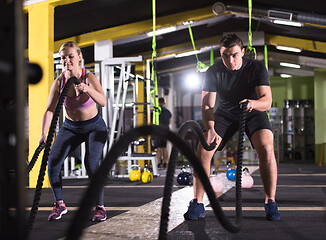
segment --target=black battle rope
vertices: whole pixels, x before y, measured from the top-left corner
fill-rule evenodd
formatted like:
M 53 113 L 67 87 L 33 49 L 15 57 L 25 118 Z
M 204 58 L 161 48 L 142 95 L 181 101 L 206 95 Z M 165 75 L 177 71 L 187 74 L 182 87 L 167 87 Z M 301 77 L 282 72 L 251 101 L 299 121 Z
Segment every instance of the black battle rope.
M 245 129 L 245 118 L 246 114 L 247 102 L 242 105 L 242 111 L 240 116 L 239 125 L 238 157 L 237 158 L 236 183 L 236 221 L 234 225 L 225 215 L 221 207 L 219 202 L 216 198 L 213 190 L 209 183 L 209 186 L 201 180 L 206 176 L 201 176 L 198 171 L 198 176 L 202 182 L 215 214 L 225 229 L 229 231 L 235 233 L 241 230 L 242 224 L 242 207 L 241 192 L 242 188 L 241 184 L 242 172 L 243 144 L 244 135 Z M 168 228 L 169 210 L 171 199 L 172 190 L 174 179 L 174 174 L 179 150 L 173 146 L 169 162 L 164 191 L 162 205 L 160 228 L 159 237 L 160 240 L 166 239 L 167 230 Z M 178 134 L 184 138 L 186 134 L 189 129 L 195 131 L 200 142 L 205 150 L 210 151 L 216 147 L 214 145 L 208 146 L 201 129 L 198 123 L 194 121 L 187 121 L 179 128 Z M 193 165 L 196 172 L 197 170 L 196 166 Z
M 31 160 L 28 164 L 27 169 L 27 173 L 29 173 L 31 171 L 35 164 L 39 156 L 40 152 L 44 149 L 45 145 L 45 143 L 40 143 L 36 150 L 35 151 L 33 156 Z
M 217 217 L 223 226 L 228 230 L 232 232 L 238 232 L 242 226 L 241 201 L 241 193 L 236 201 L 240 202 L 237 206 L 237 215 L 236 224 L 232 224 L 228 218 L 225 215 L 213 190 L 208 177 L 199 160 L 196 155 L 185 141 L 178 135 L 161 126 L 152 125 L 148 126 L 143 126 L 132 129 L 123 135 L 111 148 L 94 175 L 90 180 L 90 183 L 81 201 L 80 207 L 76 213 L 68 230 L 66 239 L 71 240 L 79 239 L 86 224 L 85 223 L 88 219 L 92 208 L 107 178 L 107 174 L 116 162 L 120 155 L 127 150 L 128 146 L 134 141 L 140 137 L 150 135 L 171 141 L 172 145 L 176 148 L 189 160 L 203 185 L 209 199 L 212 207 Z M 174 156 L 170 160 L 168 172 L 174 172 L 177 157 L 174 150 Z M 241 114 L 240 129 L 244 133 L 246 102 L 243 106 L 243 114 Z M 237 179 L 240 183 L 236 187 L 237 192 L 242 190 L 241 189 L 241 174 L 237 175 Z M 242 151 L 239 151 L 238 162 L 242 163 Z M 200 139 L 204 139 L 203 133 L 197 129 Z M 166 236 L 166 228 L 163 234 L 158 237 L 163 240 Z M 171 195 L 172 187 L 167 194 L 164 189 L 164 194 Z M 164 213 L 166 214 L 160 218 L 167 218 L 169 213 Z M 243 140 L 243 133 L 238 136 L 242 136 L 239 140 Z M 208 144 L 203 141 L 204 145 L 208 148 Z M 209 146 L 210 150 L 214 149 L 214 146 Z M 238 166 L 240 174 L 242 166 Z
M 69 89 L 72 84 L 73 83 L 78 84 L 80 83 L 78 79 L 76 77 L 72 77 L 66 83 L 64 88 L 59 97 L 59 99 L 56 106 L 48 133 L 45 145 L 45 149 L 43 155 L 42 161 L 38 177 L 33 203 L 29 217 L 27 225 L 27 229 L 28 233 L 32 229 L 38 208 L 41 195 L 44 178 L 48 160 L 49 155 L 51 148 L 52 142 L 54 135 L 59 116 L 64 100 Z M 39 151 L 40 147 L 41 149 L 42 142 L 37 149 L 35 150 L 40 152 L 42 149 Z

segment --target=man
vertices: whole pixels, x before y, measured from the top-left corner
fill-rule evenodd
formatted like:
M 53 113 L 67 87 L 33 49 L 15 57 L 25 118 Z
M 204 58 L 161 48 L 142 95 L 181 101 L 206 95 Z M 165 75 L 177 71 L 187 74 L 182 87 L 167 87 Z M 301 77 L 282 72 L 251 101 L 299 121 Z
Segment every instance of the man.
M 169 129 L 169 124 L 171 123 L 171 119 L 172 115 L 170 111 L 165 107 L 165 99 L 163 98 L 159 98 L 159 105 L 161 109 L 161 111 L 159 117 L 159 125 L 165 127 Z M 168 153 L 166 148 L 167 142 L 166 140 L 160 139 L 160 140 L 157 147 L 157 156 L 159 168 L 160 167 L 166 168 L 168 156 Z M 162 158 L 163 156 L 163 160 Z
M 242 40 L 234 34 L 229 34 L 222 38 L 219 44 L 220 48 L 221 60 L 219 60 L 207 70 L 202 92 L 202 116 L 206 131 L 205 136 L 208 144 L 215 142 L 217 146 L 214 151 L 207 151 L 199 144 L 197 154 L 208 176 L 210 175 L 210 170 L 211 160 L 216 150 L 221 150 L 239 128 L 239 119 L 241 111 L 241 104 L 247 101 L 246 128 L 245 126 L 246 133 L 252 144 L 258 153 L 261 178 L 264 186 L 266 219 L 271 220 L 279 220 L 280 217 L 275 199 L 277 180 L 277 166 L 274 153 L 273 139 L 273 135 L 267 115 L 265 111 L 271 108 L 272 100 L 272 96 L 269 84 L 267 71 L 263 64 L 253 59 L 243 58 L 244 54 L 244 50 Z M 188 211 L 184 214 L 185 220 L 192 220 L 203 218 L 205 214 L 204 206 L 202 202 L 204 193 L 204 189 L 198 177 L 195 172 L 193 181 L 194 195 L 194 199 L 189 203 Z M 219 104 L 215 112 L 213 112 L 217 95 L 219 98 Z

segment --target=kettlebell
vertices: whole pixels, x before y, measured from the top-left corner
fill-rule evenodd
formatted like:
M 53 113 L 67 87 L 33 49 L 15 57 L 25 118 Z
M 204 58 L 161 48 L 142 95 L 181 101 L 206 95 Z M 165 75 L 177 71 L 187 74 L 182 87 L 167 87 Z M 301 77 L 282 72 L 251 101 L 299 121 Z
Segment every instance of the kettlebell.
M 141 169 L 139 165 L 132 165 L 131 168 L 129 176 L 130 181 L 139 181 L 141 178 Z
M 243 170 L 242 177 L 242 188 L 250 188 L 254 185 L 254 181 L 252 177 L 249 173 L 249 169 L 248 168 L 244 168 Z
M 177 181 L 179 185 L 189 185 L 191 184 L 191 180 L 192 176 L 191 173 L 188 172 L 185 168 L 186 167 L 182 167 L 180 172 L 177 177 Z
M 141 179 L 143 183 L 149 183 L 153 180 L 153 176 L 151 172 L 145 167 L 143 172 L 141 176 Z
M 229 180 L 236 180 L 236 168 L 234 165 L 231 169 L 231 165 L 229 164 L 228 163 L 226 175 Z

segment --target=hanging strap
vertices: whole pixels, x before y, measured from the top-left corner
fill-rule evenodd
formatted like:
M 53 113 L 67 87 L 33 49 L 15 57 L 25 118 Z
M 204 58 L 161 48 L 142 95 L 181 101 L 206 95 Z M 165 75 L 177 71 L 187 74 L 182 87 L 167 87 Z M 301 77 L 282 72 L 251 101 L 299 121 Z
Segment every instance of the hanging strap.
M 252 47 L 252 37 L 251 24 L 252 8 L 252 0 L 248 0 L 249 22 L 248 39 L 248 45 L 246 51 L 247 54 L 249 51 L 249 57 L 252 58 L 256 59 L 257 55 L 256 53 L 256 49 Z
M 158 103 L 158 94 L 157 75 L 156 69 L 157 61 L 156 42 L 156 37 L 155 33 L 156 25 L 156 0 L 152 0 L 152 5 L 153 25 L 153 29 L 152 48 L 153 52 L 152 53 L 152 60 L 151 77 L 151 81 L 153 81 L 154 87 L 152 91 L 151 90 L 149 96 L 154 106 L 152 124 L 157 125 L 159 125 L 159 115 L 161 111 L 161 110 Z
M 196 67 L 199 72 L 202 69 L 206 69 L 208 68 L 205 64 L 200 61 L 199 61 L 197 53 L 195 53 L 196 58 L 197 62 L 197 67 Z M 188 24 L 188 28 L 191 41 L 192 42 L 193 50 L 196 51 L 195 43 L 194 40 L 191 27 L 190 28 L 190 24 Z

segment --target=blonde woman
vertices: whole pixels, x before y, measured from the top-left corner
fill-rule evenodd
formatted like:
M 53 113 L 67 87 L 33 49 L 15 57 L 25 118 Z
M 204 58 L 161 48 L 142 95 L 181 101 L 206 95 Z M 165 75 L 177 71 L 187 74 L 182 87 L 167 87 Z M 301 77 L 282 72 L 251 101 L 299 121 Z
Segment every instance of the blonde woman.
M 69 78 L 75 77 L 81 82 L 78 85 L 72 84 L 66 95 L 64 102 L 66 117 L 62 126 L 57 134 L 49 155 L 48 168 L 48 174 L 55 201 L 52 212 L 47 219 L 50 221 L 57 220 L 68 212 L 63 199 L 62 188 L 62 184 L 60 176 L 61 167 L 67 155 L 83 142 L 86 144 L 85 165 L 88 174 L 91 179 L 99 164 L 107 136 L 107 126 L 101 117 L 98 113 L 97 106 L 104 107 L 106 104 L 106 98 L 99 81 L 95 75 L 82 67 L 82 54 L 78 45 L 74 42 L 70 41 L 63 44 L 59 51 L 62 66 L 64 70 L 60 76 L 55 79 L 51 87 L 45 112 L 42 121 L 42 130 L 40 142 L 46 142 L 46 137 L 60 94 Z M 92 221 L 105 221 L 107 217 L 103 201 L 103 188 L 102 188 Z

